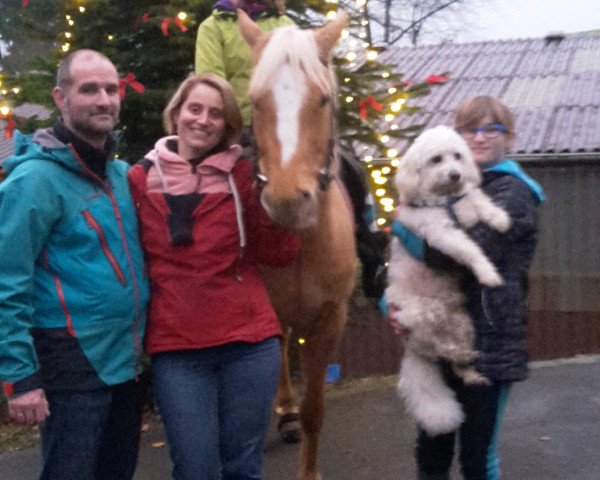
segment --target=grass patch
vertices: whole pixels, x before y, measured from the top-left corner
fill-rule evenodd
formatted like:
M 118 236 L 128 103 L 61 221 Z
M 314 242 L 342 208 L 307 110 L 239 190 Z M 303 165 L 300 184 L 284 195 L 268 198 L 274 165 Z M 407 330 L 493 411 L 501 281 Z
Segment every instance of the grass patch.
M 0 387 L 0 453 L 19 450 L 36 446 L 39 440 L 39 427 L 35 426 L 24 426 L 8 423 L 8 415 L 6 398 L 2 395 Z
M 22 426 L 9 423 L 0 424 L 0 453 L 19 450 L 36 446 L 39 440 L 39 427 Z

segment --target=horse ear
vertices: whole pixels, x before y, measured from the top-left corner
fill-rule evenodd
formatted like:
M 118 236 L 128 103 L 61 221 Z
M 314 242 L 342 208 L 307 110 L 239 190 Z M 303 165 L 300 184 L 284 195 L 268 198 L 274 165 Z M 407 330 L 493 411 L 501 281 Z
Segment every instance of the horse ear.
M 263 35 L 263 31 L 258 26 L 243 10 L 237 9 L 236 11 L 238 20 L 238 24 L 241 35 L 251 48 L 254 48 Z
M 315 37 L 317 44 L 319 47 L 322 58 L 328 59 L 331 51 L 340 37 L 342 30 L 348 25 L 348 14 L 342 11 L 338 15 L 336 19 L 329 22 L 315 31 Z

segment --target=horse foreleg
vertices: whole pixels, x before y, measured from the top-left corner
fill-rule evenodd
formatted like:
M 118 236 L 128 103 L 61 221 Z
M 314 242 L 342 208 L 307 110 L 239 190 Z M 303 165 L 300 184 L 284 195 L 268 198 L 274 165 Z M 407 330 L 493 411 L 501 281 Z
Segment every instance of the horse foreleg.
M 279 418 L 278 425 L 278 431 L 283 441 L 287 443 L 297 443 L 300 439 L 299 410 L 295 400 L 295 397 L 290 377 L 289 358 L 289 345 L 291 334 L 291 328 L 289 327 L 285 330 L 281 340 L 281 368 L 279 381 L 277 389 L 275 405 L 275 410 Z
M 303 436 L 300 451 L 300 461 L 299 480 L 320 480 L 317 458 L 319 437 L 324 417 L 324 400 L 325 378 L 327 366 L 331 359 L 341 334 L 345 319 L 345 308 L 340 306 L 328 306 L 331 308 L 324 308 L 314 323 L 316 329 L 307 339 L 301 350 L 301 365 L 304 384 L 304 391 L 300 411 L 300 418 Z

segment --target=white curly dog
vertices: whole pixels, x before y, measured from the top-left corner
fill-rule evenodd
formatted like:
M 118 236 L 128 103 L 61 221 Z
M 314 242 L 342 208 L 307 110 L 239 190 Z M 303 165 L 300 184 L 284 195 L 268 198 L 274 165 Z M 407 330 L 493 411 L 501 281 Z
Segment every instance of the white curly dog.
M 388 287 L 385 292 L 388 303 L 397 305 L 399 310 L 391 312 L 392 319 L 410 332 L 404 341 L 405 351 L 400 370 L 398 389 L 410 414 L 414 416 L 419 426 L 432 435 L 450 432 L 458 428 L 464 419 L 463 411 L 453 392 L 444 382 L 437 360 L 444 359 L 450 363 L 454 371 L 466 384 L 487 383 L 486 379 L 471 365 L 477 354 L 473 347 L 473 328 L 471 320 L 464 309 L 464 301 L 457 276 L 447 272 L 434 271 L 412 255 L 398 239 L 393 238 L 388 273 Z M 463 230 L 482 221 L 499 232 L 507 231 L 510 226 L 510 218 L 504 210 L 497 206 L 479 189 L 481 175 L 464 140 L 451 127 L 439 126 L 422 133 L 408 149 L 401 162 L 395 180 L 400 200 L 395 216 L 402 225 L 421 238 L 431 247 L 469 268 L 483 285 L 492 287 L 501 285 L 503 280 L 482 250 Z

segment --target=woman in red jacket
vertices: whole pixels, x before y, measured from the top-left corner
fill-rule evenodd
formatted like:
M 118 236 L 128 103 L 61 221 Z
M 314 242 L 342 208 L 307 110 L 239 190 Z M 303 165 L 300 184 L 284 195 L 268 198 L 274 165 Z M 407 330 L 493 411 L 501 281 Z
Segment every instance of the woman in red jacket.
M 168 103 L 163 115 L 168 136 L 159 140 L 152 151 L 130 171 L 129 178 L 141 225 L 141 233 L 152 287 L 145 349 L 151 355 L 155 395 L 165 426 L 173 463 L 173 479 L 261 479 L 261 453 L 280 367 L 279 336 L 280 326 L 259 275 L 258 264 L 285 266 L 294 260 L 300 249 L 299 237 L 272 224 L 261 207 L 253 183 L 253 164 L 241 156 L 241 148 L 236 144 L 243 123 L 229 83 L 212 73 L 188 76 Z

